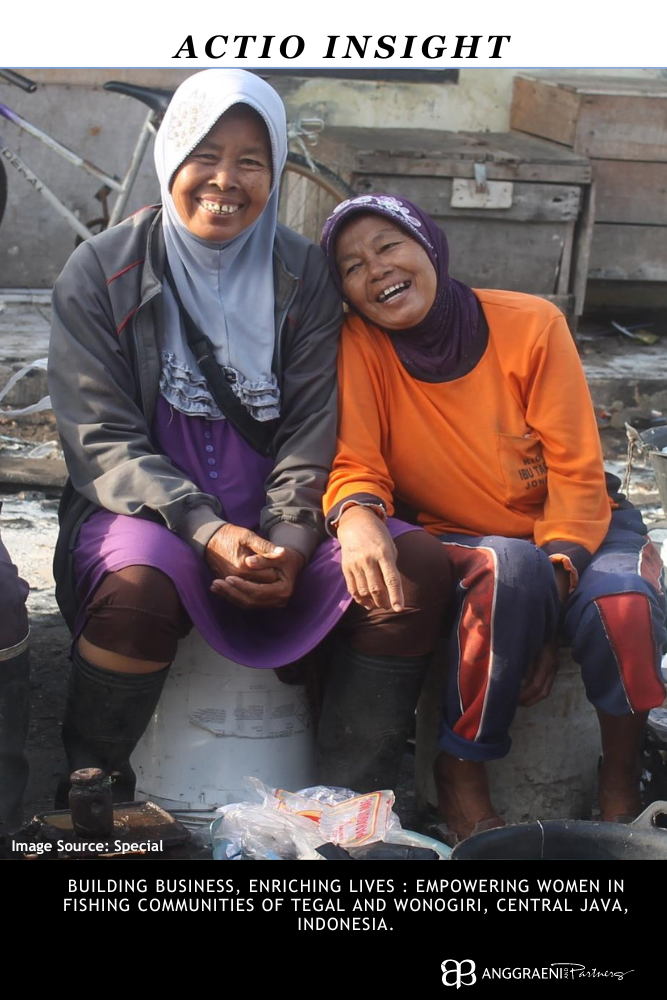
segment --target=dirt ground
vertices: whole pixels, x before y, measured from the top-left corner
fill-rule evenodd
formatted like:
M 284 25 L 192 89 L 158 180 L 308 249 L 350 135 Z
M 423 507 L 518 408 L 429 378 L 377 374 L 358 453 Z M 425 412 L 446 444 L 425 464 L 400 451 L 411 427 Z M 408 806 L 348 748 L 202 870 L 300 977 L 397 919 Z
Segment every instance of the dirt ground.
M 60 733 L 68 668 L 69 633 L 56 606 L 51 564 L 57 531 L 57 509 L 59 492 L 56 488 L 46 491 L 37 489 L 11 490 L 0 484 L 0 498 L 3 502 L 1 525 L 3 539 L 21 573 L 31 584 L 29 607 L 31 621 L 32 699 L 28 754 L 31 771 L 25 806 L 26 817 L 50 809 L 57 779 L 64 767 Z M 58 438 L 52 418 L 45 416 L 21 422 L 0 421 L 0 446 L 20 448 L 2 438 L 15 438 L 33 446 Z M 652 471 L 639 462 L 633 475 L 630 497 L 643 510 L 650 525 L 665 523 Z M 600 431 L 608 469 L 622 476 L 625 465 L 626 441 L 624 431 L 607 428 Z M 409 776 L 405 787 L 410 786 Z

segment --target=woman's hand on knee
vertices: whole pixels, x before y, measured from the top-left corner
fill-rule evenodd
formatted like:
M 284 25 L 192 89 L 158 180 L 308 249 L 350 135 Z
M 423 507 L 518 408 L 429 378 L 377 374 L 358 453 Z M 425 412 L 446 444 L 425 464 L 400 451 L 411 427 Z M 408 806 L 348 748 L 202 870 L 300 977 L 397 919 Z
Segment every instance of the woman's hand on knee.
M 255 608 L 275 608 L 284 607 L 290 600 L 299 574 L 305 563 L 304 557 L 296 550 L 286 547 L 281 547 L 280 554 L 272 559 L 271 572 L 275 574 L 275 579 L 259 583 L 260 576 L 268 571 L 263 570 L 253 573 L 252 577 L 231 574 L 222 579 L 213 580 L 211 591 L 238 607 L 248 610 Z
M 519 702 L 522 707 L 530 707 L 547 698 L 550 693 L 554 683 L 559 664 L 558 647 L 558 642 L 554 640 L 544 644 L 538 656 L 524 676 Z
M 345 510 L 340 520 L 337 533 L 342 553 L 342 567 L 348 590 L 355 602 L 367 609 L 380 608 L 399 612 L 404 610 L 404 597 L 401 579 L 396 563 L 396 548 L 386 525 L 370 510 L 362 506 L 354 506 Z
M 207 563 L 216 576 L 221 579 L 233 576 L 264 584 L 278 582 L 279 576 L 275 562 L 283 558 L 285 551 L 283 547 L 277 546 L 246 528 L 226 523 L 213 534 L 206 547 L 205 558 Z

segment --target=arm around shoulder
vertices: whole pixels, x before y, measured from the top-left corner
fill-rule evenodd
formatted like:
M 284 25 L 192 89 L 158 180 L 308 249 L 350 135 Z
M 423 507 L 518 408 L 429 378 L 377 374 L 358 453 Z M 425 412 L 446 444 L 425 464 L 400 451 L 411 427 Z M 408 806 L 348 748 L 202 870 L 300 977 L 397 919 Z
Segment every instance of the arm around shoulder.
M 377 356 L 367 329 L 363 321 L 357 317 L 350 317 L 344 326 L 338 362 L 338 374 L 340 390 L 337 449 L 324 501 L 327 523 L 335 522 L 342 506 L 347 500 L 381 507 L 388 514 L 394 514 L 393 500 L 394 482 L 387 463 L 389 432 L 389 388 L 384 378 L 381 358 Z
M 336 361 L 342 314 L 342 304 L 329 275 L 325 259 L 318 247 L 311 246 L 308 250 L 298 292 L 281 342 L 281 420 L 275 441 L 275 465 L 267 481 L 267 504 L 262 513 L 261 526 L 272 542 L 297 550 L 307 561 L 324 536 L 322 506 L 322 499 L 335 449 L 336 431 Z

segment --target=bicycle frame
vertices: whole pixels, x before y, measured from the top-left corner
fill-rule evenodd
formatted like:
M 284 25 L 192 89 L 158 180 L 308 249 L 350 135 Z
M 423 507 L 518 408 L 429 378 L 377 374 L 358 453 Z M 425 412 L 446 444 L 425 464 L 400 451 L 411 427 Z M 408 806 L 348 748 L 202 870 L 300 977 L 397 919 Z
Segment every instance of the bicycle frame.
M 37 139 L 61 157 L 76 167 L 85 171 L 117 193 L 117 197 L 107 225 L 114 226 L 122 217 L 151 136 L 156 131 L 160 116 L 152 111 L 148 113 L 136 142 L 127 171 L 122 179 L 107 174 L 100 168 L 71 150 L 0 102 L 0 115 Z M 43 196 L 78 235 L 86 239 L 94 234 L 28 166 L 25 162 L 5 141 L 0 134 L 0 155 L 26 179 L 36 191 Z

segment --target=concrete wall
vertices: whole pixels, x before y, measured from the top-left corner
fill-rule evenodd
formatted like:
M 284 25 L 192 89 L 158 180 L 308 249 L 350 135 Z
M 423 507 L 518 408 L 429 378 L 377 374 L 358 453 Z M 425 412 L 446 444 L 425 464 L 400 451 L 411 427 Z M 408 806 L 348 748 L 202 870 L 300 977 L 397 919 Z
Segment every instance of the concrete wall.
M 486 131 L 505 131 L 509 124 L 513 69 L 463 69 L 457 84 L 385 83 L 323 79 L 276 78 L 275 83 L 284 99 L 290 116 L 320 115 L 328 125 Z M 0 100 L 100 166 L 118 175 L 124 170 L 144 114 L 143 105 L 99 89 L 107 79 L 118 79 L 133 83 L 175 88 L 190 72 L 170 69 L 77 70 L 73 69 L 25 70 L 25 74 L 40 82 L 40 89 L 31 95 L 0 82 Z M 9 195 L 6 213 L 0 229 L 0 287 L 50 287 L 74 247 L 75 237 L 67 226 L 9 165 Z M 100 183 L 82 174 L 26 134 L 0 118 L 0 133 L 31 167 L 86 223 L 100 214 L 94 195 Z M 149 152 L 128 208 L 128 213 L 157 199 L 158 193 Z M 566 70 L 586 75 L 657 76 L 661 70 Z

